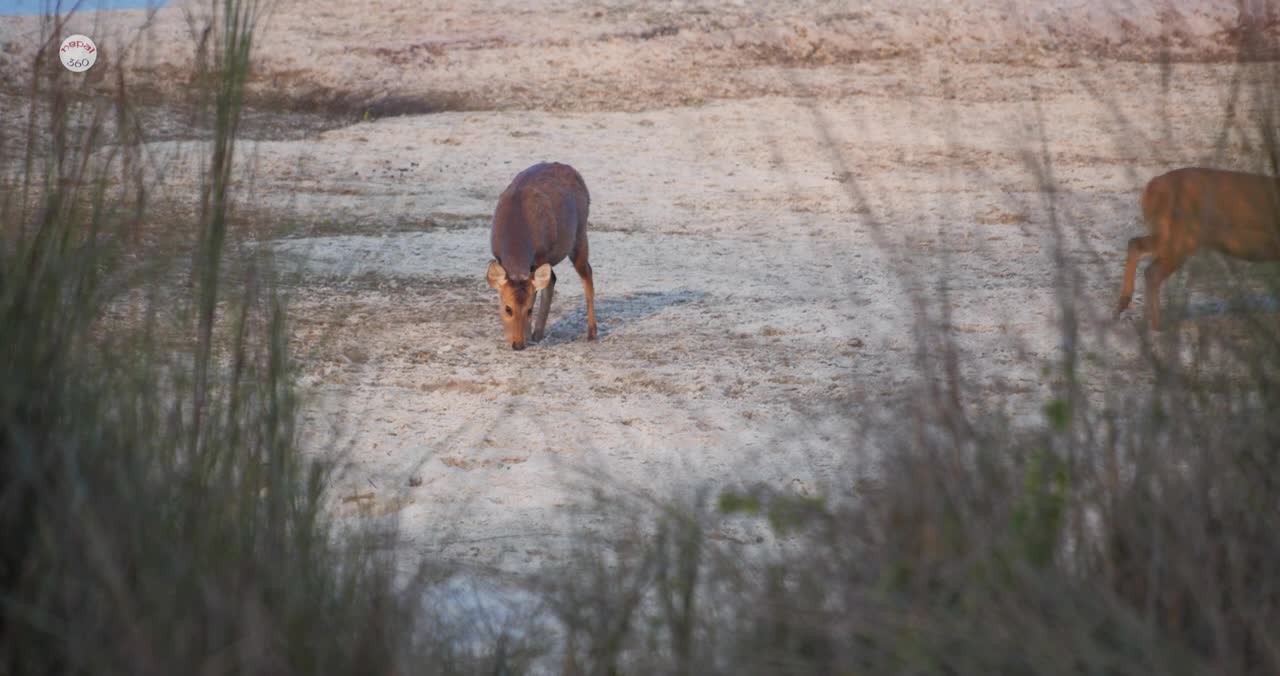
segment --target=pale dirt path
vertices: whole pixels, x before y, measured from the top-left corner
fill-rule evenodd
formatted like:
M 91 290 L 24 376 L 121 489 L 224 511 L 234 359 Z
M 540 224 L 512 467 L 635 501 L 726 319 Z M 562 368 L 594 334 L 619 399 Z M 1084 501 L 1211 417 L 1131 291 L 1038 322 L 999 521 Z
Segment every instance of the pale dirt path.
M 967 358 L 962 370 L 977 383 L 965 400 L 977 413 L 1012 390 L 1013 414 L 1035 423 L 1049 394 L 1040 367 L 1059 351 L 1051 258 L 1055 245 L 1047 204 L 1023 153 L 1039 153 L 1036 129 L 1046 129 L 1059 220 L 1070 227 L 1061 247 L 1085 274 L 1086 329 L 1108 331 L 1122 354 L 1133 354 L 1134 311 L 1110 330 L 1106 317 L 1116 295 L 1123 244 L 1137 227 L 1134 202 L 1142 179 L 1172 163 L 1210 158 L 1224 68 L 1187 65 L 1176 80 L 1181 103 L 1169 118 L 1178 144 L 1163 147 L 1134 141 L 1165 133 L 1141 114 L 1159 95 L 1150 66 L 1124 65 L 1024 74 L 1009 89 L 1042 92 L 1041 101 L 996 95 L 1007 66 L 935 66 L 933 71 L 989 84 L 948 96 L 855 96 L 833 101 L 768 98 L 635 113 L 454 113 L 379 121 L 324 133 L 321 144 L 263 143 L 255 151 L 260 169 L 305 160 L 305 168 L 262 192 L 265 201 L 291 199 L 296 213 L 348 213 L 358 234 L 317 235 L 277 243 L 284 259 L 307 262 L 295 309 L 316 324 L 303 334 L 307 383 L 320 393 L 316 416 L 341 415 L 350 452 L 345 494 L 369 494 L 367 511 L 397 516 L 412 550 L 514 570 L 556 559 L 558 542 L 584 524 L 571 520 L 582 471 L 599 471 L 622 485 L 656 497 L 694 483 L 718 488 L 753 480 L 814 492 L 875 452 L 850 423 L 900 412 L 914 382 L 913 310 L 903 269 L 932 297 L 945 278 L 954 307 L 949 331 Z M 569 266 L 562 266 L 547 342 L 518 354 L 502 346 L 495 301 L 481 276 L 488 257 L 487 222 L 496 195 L 518 169 L 545 158 L 579 167 L 593 192 L 592 261 L 597 273 L 602 340 L 585 342 L 581 286 Z M 1102 102 L 1088 93 L 1100 81 L 1127 84 Z M 389 226 L 373 214 L 419 215 Z M 288 185 L 312 185 L 304 199 Z

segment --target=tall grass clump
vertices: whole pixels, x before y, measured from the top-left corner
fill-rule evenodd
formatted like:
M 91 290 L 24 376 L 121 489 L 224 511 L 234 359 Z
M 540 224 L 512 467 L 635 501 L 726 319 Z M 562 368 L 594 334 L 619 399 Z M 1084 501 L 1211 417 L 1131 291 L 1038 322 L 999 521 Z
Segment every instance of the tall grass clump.
M 235 206 L 237 130 L 256 28 L 264 10 L 253 0 L 212 2 L 193 92 L 211 135 L 197 144 L 202 177 L 197 195 L 178 196 L 197 206 L 193 218 L 154 209 L 159 191 L 148 182 L 146 141 L 124 75 L 117 69 L 94 85 L 56 63 L 61 17 L 46 19 L 43 48 L 32 67 L 26 127 L 5 129 L 0 205 L 0 599 L 0 674 L 351 673 L 443 673 L 517 664 L 521 652 L 509 642 L 498 659 L 482 640 L 454 634 L 422 605 L 423 578 L 397 579 L 397 561 L 369 544 L 370 535 L 339 532 L 325 515 L 327 467 L 299 455 L 297 399 L 288 347 L 286 302 L 266 256 L 228 225 Z

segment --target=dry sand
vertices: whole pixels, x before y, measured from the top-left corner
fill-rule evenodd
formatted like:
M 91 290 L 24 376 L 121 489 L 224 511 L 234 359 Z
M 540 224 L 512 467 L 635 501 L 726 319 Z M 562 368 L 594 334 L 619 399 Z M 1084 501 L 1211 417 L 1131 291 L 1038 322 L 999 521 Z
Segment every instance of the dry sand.
M 959 344 L 972 386 L 964 403 L 978 414 L 1006 404 L 1025 423 L 1035 423 L 1049 392 L 1041 368 L 1060 352 L 1054 255 L 1080 270 L 1084 326 L 1099 349 L 1132 356 L 1142 304 L 1111 323 L 1126 239 L 1139 233 L 1136 198 L 1145 179 L 1176 166 L 1199 163 L 1246 168 L 1247 133 L 1219 134 L 1232 82 L 1258 72 L 1224 62 L 1238 45 L 1236 2 L 1078 2 L 884 2 L 860 4 L 804 2 L 530 3 L 466 1 L 424 9 L 408 3 L 280 3 L 260 41 L 254 101 L 265 110 L 323 121 L 310 127 L 286 116 L 241 147 L 248 187 L 242 210 L 297 225 L 297 236 L 270 243 L 297 276 L 292 302 L 311 449 L 344 458 L 333 508 L 353 519 L 399 519 L 406 553 L 515 571 L 557 560 L 566 537 L 582 527 L 608 528 L 572 511 L 587 472 L 656 498 L 693 483 L 715 487 L 757 481 L 812 494 L 875 456 L 859 422 L 892 422 L 918 384 L 915 298 L 949 298 L 953 312 L 943 328 Z M 503 346 L 495 294 L 485 286 L 489 221 L 496 197 L 518 171 L 543 159 L 570 163 L 583 174 L 592 193 L 591 243 L 601 336 L 587 342 L 581 287 L 569 264 L 562 265 L 546 341 L 518 354 Z M 151 16 L 120 11 L 96 26 L 123 34 L 150 21 L 130 74 L 160 93 L 180 91 L 192 51 L 184 17 L 194 5 L 178 3 Z M 1224 323 L 1211 289 L 1196 289 L 1196 304 L 1175 330 L 1195 332 Z M 35 48 L 16 23 L 7 21 L 0 31 L 0 57 L 18 63 Z M 154 158 L 184 157 L 192 142 L 175 132 L 148 146 Z M 163 162 L 163 181 L 179 190 L 196 182 L 188 164 Z

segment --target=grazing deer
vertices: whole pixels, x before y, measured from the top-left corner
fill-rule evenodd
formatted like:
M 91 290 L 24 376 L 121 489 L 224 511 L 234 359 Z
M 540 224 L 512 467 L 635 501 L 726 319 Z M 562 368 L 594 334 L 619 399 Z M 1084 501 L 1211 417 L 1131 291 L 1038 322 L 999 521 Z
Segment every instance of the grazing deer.
M 519 173 L 499 197 L 492 224 L 491 247 L 495 260 L 490 262 L 487 273 L 488 285 L 499 291 L 501 316 L 507 340 L 515 351 L 524 349 L 528 338 L 537 343 L 543 338 L 556 280 L 552 267 L 568 256 L 583 282 L 587 309 L 587 337 L 594 340 L 597 336 L 592 269 L 588 261 L 587 227 L 589 195 L 582 177 L 570 166 L 557 163 L 539 163 Z M 531 322 L 536 298 L 541 291 L 542 297 L 535 323 Z
M 1193 253 L 1202 248 L 1212 249 L 1236 258 L 1252 261 L 1280 260 L 1280 179 L 1261 175 L 1201 168 L 1182 168 L 1156 177 L 1147 184 L 1141 199 L 1142 213 L 1150 234 L 1129 240 L 1122 292 L 1116 311 L 1117 316 L 1127 308 L 1132 298 L 1137 263 L 1140 257 L 1151 254 L 1155 258 L 1145 271 L 1147 313 L 1153 330 L 1159 330 L 1160 287 Z

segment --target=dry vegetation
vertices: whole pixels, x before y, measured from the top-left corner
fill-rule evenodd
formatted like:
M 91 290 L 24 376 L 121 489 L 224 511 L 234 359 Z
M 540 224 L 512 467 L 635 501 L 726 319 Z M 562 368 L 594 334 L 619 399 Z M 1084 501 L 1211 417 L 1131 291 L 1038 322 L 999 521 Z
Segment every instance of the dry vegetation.
M 1126 240 L 1139 233 L 1136 192 L 1149 176 L 1185 164 L 1272 170 L 1277 119 L 1276 13 L 1266 3 L 951 3 L 945 8 L 874 2 L 852 12 L 841 3 L 464 3 L 429 10 L 406 3 L 244 3 L 232 0 L 75 18 L 64 27 L 24 18 L 0 24 L 0 360 L 0 673 L 216 673 L 1275 673 L 1280 668 L 1278 359 L 1275 268 L 1200 257 L 1166 291 L 1167 332 L 1146 333 L 1140 311 L 1112 321 Z M 541 159 L 570 162 L 590 185 L 601 341 L 581 341 L 582 293 L 566 272 L 544 342 L 516 355 L 503 348 L 495 303 L 483 280 L 493 199 L 517 171 Z M 99 36 L 106 60 L 84 79 L 35 62 L 42 40 L 75 29 Z

